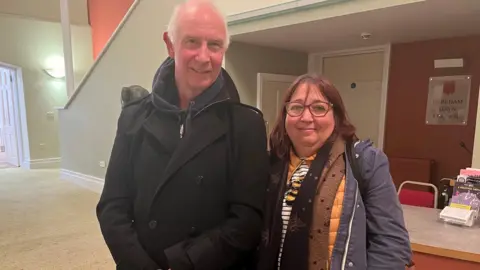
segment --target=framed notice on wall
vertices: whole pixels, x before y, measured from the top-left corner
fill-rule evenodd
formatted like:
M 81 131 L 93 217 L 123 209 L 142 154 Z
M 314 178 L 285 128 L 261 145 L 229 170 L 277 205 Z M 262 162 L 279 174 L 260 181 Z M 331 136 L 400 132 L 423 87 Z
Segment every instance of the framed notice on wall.
M 469 104 L 471 84 L 471 76 L 464 75 L 466 76 L 455 76 L 435 77 L 431 77 L 429 81 L 429 86 L 426 116 L 426 125 L 466 125 L 468 118 Z

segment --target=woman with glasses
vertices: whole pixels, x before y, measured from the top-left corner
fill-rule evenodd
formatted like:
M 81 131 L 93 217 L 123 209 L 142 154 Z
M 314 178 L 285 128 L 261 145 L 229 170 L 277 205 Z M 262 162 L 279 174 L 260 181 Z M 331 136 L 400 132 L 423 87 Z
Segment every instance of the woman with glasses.
M 410 263 L 411 253 L 408 233 L 405 228 L 402 210 L 390 175 L 387 157 L 381 150 L 374 148 L 370 142 L 356 141 L 355 128 L 349 121 L 339 92 L 329 81 L 314 75 L 305 75 L 298 78 L 287 91 L 284 100 L 284 104 L 270 137 L 270 149 L 272 165 L 271 180 L 268 190 L 265 218 L 265 227 L 260 248 L 257 269 L 262 270 L 306 270 L 313 269 L 334 270 L 353 269 L 358 270 L 369 269 L 402 270 Z M 353 145 L 354 156 L 351 161 L 347 157 L 346 150 Z M 358 169 L 358 174 L 354 174 L 353 165 Z

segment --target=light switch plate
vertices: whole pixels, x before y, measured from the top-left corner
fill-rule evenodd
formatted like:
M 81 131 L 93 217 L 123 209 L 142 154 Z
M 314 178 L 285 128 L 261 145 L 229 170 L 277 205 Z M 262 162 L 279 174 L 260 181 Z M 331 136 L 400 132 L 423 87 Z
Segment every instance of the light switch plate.
M 50 112 L 52 111 L 48 112 L 47 113 L 47 118 L 50 119 L 54 119 L 54 112 Z

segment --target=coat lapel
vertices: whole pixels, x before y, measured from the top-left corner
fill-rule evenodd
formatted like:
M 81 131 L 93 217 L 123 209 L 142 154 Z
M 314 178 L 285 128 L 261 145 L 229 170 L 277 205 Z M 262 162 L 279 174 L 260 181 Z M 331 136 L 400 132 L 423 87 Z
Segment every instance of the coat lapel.
M 180 139 L 180 126 L 178 123 L 178 119 L 173 115 L 161 114 L 157 112 L 150 114 L 143 124 L 143 128 L 165 149 L 166 149 L 168 153 L 172 154 L 175 150 Z M 172 128 L 172 126 L 178 126 L 178 129 Z
M 192 119 L 192 124 L 190 128 L 186 130 L 185 136 L 181 139 L 168 164 L 156 190 L 155 196 L 160 192 L 162 188 L 180 168 L 204 149 L 226 133 L 227 131 L 227 126 L 214 114 L 206 112 L 201 114 L 194 119 Z

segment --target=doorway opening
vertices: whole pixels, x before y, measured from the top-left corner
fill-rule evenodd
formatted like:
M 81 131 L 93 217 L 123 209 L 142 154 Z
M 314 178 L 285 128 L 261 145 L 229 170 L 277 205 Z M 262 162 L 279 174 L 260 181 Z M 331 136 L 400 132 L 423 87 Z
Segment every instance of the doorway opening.
M 22 158 L 22 140 L 20 116 L 20 102 L 18 88 L 22 85 L 18 80 L 18 68 L 5 64 L 0 63 L 0 168 L 20 167 Z
M 270 151 L 269 136 L 273 128 L 282 104 L 284 95 L 286 91 L 298 76 L 278 74 L 257 73 L 257 108 L 262 111 L 266 127 L 267 135 L 267 147 Z

